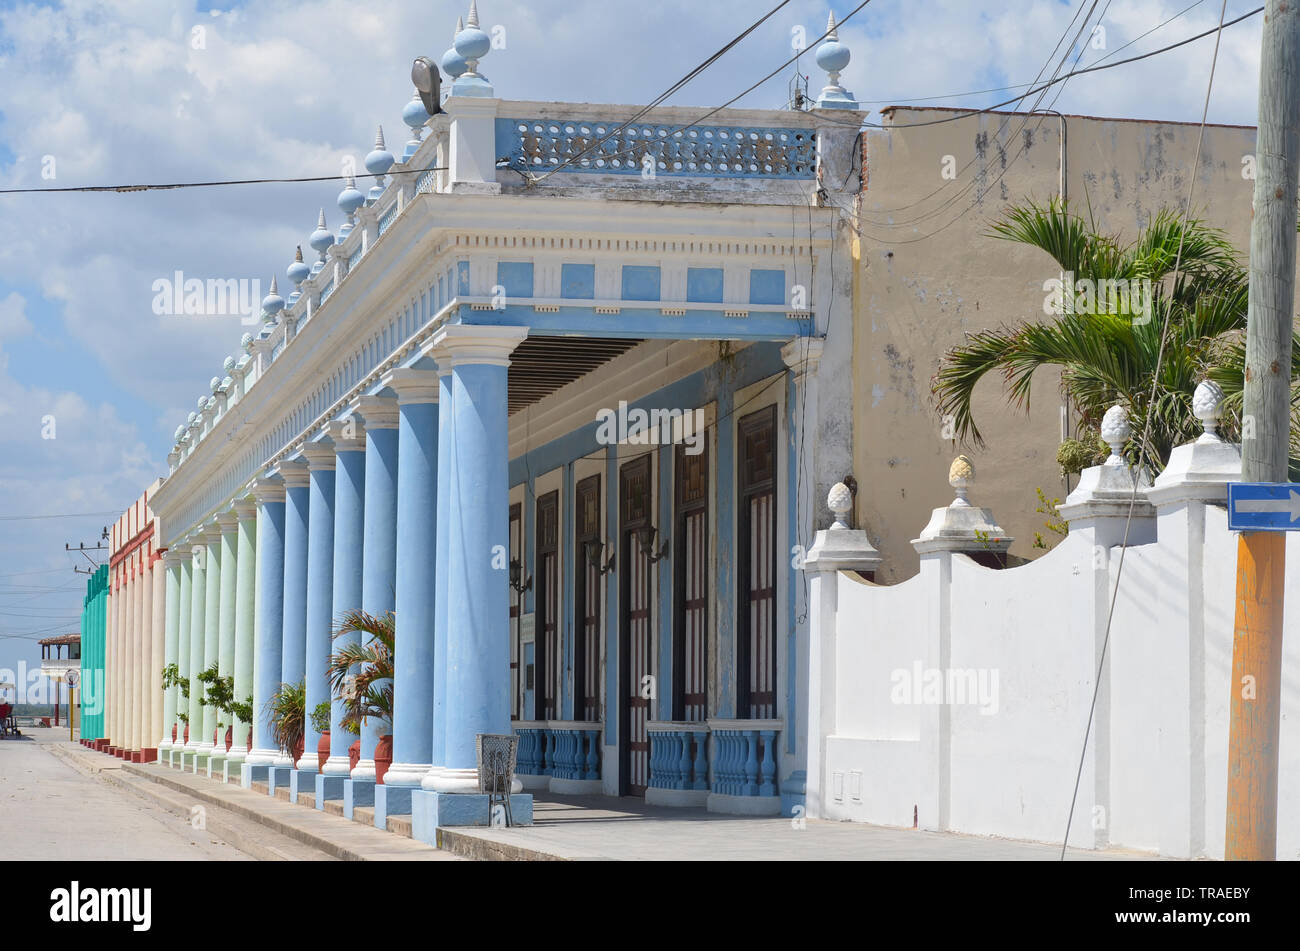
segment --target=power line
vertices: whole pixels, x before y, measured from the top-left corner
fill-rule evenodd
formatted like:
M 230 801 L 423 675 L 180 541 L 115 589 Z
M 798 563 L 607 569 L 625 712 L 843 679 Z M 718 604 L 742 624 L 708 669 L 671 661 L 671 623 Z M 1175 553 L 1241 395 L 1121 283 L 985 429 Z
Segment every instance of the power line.
M 873 100 L 858 100 L 863 105 L 901 104 L 967 97 L 997 92 L 1001 92 L 1034 87 L 1034 82 L 941 95 L 909 98 L 892 98 Z M 1192 4 L 1121 46 L 1092 62 L 1090 67 L 1114 56 L 1194 9 L 1206 1 L 1196 0 Z
M 1215 28 L 1145 54 L 1108 64 L 1076 70 L 1046 84 L 1043 88 L 1063 82 L 1074 76 L 1116 67 L 1147 58 L 1172 50 L 1218 32 Z M 865 236 L 878 243 L 896 246 L 908 245 L 926 241 L 945 231 L 963 217 L 978 204 L 978 199 L 952 220 L 932 231 L 912 238 L 894 239 L 867 234 Z M 987 109 L 966 111 L 958 115 L 934 121 L 886 127 L 884 128 L 907 128 L 937 124 L 971 117 L 998 108 L 994 106 Z M 1264 8 L 1260 7 L 1230 21 L 1223 22 L 1223 29 L 1241 22 L 1261 12 Z M 1000 182 L 1012 165 L 1024 152 L 1023 144 L 1013 158 L 995 179 L 992 184 Z M 902 224 L 875 222 L 870 223 L 887 227 L 903 227 L 934 215 L 931 213 Z M 861 216 L 845 209 L 854 219 L 861 233 Z M 955 198 L 967 194 L 972 186 L 966 186 Z M 951 200 L 938 210 L 952 205 Z
M 69 518 L 84 518 L 120 515 L 121 511 L 114 510 L 103 512 L 33 515 L 8 515 L 0 516 L 0 521 L 39 520 Z
M 337 175 L 294 178 L 272 178 L 157 184 L 75 186 L 40 188 L 12 188 L 0 189 L 0 194 L 67 193 L 125 193 L 260 184 L 314 183 L 340 180 L 341 176 Z M 445 171 L 448 167 L 431 167 L 418 169 L 391 170 L 385 174 L 394 176 L 420 174 L 436 171 Z M 369 178 L 379 179 L 385 176 L 370 174 L 351 176 L 360 179 Z
M 685 86 L 692 80 L 737 45 L 788 4 L 791 0 L 783 0 L 778 5 L 704 61 L 653 101 L 612 131 L 579 153 L 566 159 L 564 163 L 540 176 L 533 176 L 529 170 L 513 169 L 524 176 L 531 185 L 535 185 L 579 160 L 624 131 Z
M 1173 307 L 1166 309 L 1162 323 L 1160 340 L 1147 409 L 1144 415 L 1142 439 L 1139 444 L 1137 464 L 1132 471 L 1132 492 L 1128 509 L 1114 587 L 1112 592 L 1085 733 L 1060 858 L 1064 860 L 1095 711 L 1114 616 L 1127 553 L 1130 529 L 1137 499 L 1138 483 L 1148 448 L 1152 411 L 1160 378 L 1160 369 L 1166 347 L 1168 330 Z M 1211 64 L 1198 140 L 1180 232 L 1180 239 L 1173 270 L 1173 285 L 1176 286 L 1183 252 L 1186 225 L 1192 204 L 1207 120 L 1227 2 L 1223 0 L 1217 38 Z
M 805 52 L 801 50 L 764 77 L 725 103 L 707 112 L 681 128 L 674 131 L 672 135 L 676 137 L 693 128 L 712 116 L 729 107 L 742 98 L 755 90 L 780 73 L 787 67 L 798 62 Z M 585 150 L 567 160 L 561 165 L 548 171 L 543 175 L 532 178 L 526 176 L 532 185 L 536 185 L 574 162 L 617 134 L 650 111 L 653 105 L 640 111 L 636 117 Z M 836 24 L 834 28 L 810 42 L 815 44 L 829 36 L 832 31 L 845 23 L 869 4 L 872 0 L 864 0 Z M 610 154 L 605 158 L 612 158 L 633 153 L 644 146 L 639 146 Z
M 1074 71 L 1048 82 L 1043 88 L 1064 82 L 1074 76 L 1097 72 L 1140 61 L 1176 49 L 1217 33 L 1261 13 L 1265 8 L 1260 6 L 1230 21 L 1224 22 L 1221 27 L 1213 28 L 1164 47 L 1108 64 L 1098 64 Z M 995 111 L 1005 106 L 1019 102 L 1040 90 L 1034 89 L 1027 93 L 981 109 L 964 112 L 962 115 L 916 123 L 887 125 L 871 123 L 863 123 L 869 127 L 881 129 L 897 129 L 930 126 L 958 120 L 969 116 Z

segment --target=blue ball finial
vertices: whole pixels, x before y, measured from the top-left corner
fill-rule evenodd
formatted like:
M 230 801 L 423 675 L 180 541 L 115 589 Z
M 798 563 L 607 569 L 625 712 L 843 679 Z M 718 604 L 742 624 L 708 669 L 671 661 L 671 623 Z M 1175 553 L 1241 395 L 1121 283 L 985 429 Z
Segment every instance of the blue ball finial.
M 854 96 L 840 85 L 840 76 L 843 70 L 847 68 L 852 58 L 849 48 L 840 43 L 833 12 L 829 16 L 827 35 L 825 41 L 816 51 L 815 58 L 819 66 L 828 73 L 828 84 L 823 90 L 816 103 L 817 108 L 858 109 Z
M 375 142 L 372 151 L 365 157 L 364 162 L 367 171 L 376 176 L 376 180 L 369 192 L 367 200 L 372 203 L 378 200 L 382 195 L 385 189 L 385 176 L 396 160 L 385 144 L 382 126 L 377 131 Z
M 320 211 L 317 227 L 309 239 L 309 244 L 312 249 L 318 252 L 318 260 L 313 265 L 310 272 L 313 276 L 321 271 L 326 266 L 326 252 L 334 243 L 334 235 L 328 231 L 323 207 Z
M 403 109 L 402 115 L 403 121 L 411 130 L 412 138 L 406 145 L 402 161 L 407 163 L 418 149 L 422 141 L 422 129 L 430 117 L 421 99 L 417 89 L 412 98 Z
M 464 25 L 463 18 L 458 17 L 455 31 L 453 35 L 453 44 L 444 54 L 441 60 L 442 69 L 451 77 L 453 81 L 463 75 L 468 68 L 465 60 L 456 49 L 454 43 L 455 37 L 464 31 Z
M 262 300 L 262 308 L 269 317 L 273 318 L 277 315 L 284 309 L 285 303 L 284 299 L 279 295 L 276 277 L 273 274 L 269 295 Z
M 301 294 L 301 285 L 312 274 L 309 266 L 305 264 L 301 246 L 297 246 L 294 260 L 286 271 L 286 275 L 295 286 L 295 290 L 291 295 L 291 303 Z
M 349 175 L 346 179 L 345 187 L 338 196 L 337 203 L 346 216 L 345 224 L 341 226 L 337 241 L 340 245 L 356 226 L 355 212 L 366 203 L 366 198 L 356 187 L 354 177 Z
M 465 72 L 453 82 L 452 95 L 457 96 L 491 98 L 494 94 L 494 90 L 486 78 L 478 72 L 479 61 L 490 52 L 492 45 L 491 37 L 480 28 L 476 0 L 471 0 L 471 5 L 465 28 L 457 33 L 453 47 L 456 53 L 465 63 Z

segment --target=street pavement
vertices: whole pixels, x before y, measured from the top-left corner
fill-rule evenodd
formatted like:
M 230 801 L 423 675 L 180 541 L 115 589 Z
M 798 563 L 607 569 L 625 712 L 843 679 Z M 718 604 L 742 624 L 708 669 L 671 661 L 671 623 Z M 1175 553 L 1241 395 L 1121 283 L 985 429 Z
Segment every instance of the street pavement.
M 68 741 L 67 729 L 23 728 L 23 737 L 0 739 L 0 861 L 59 860 L 163 860 L 167 861 L 250 860 L 249 856 L 202 830 L 192 828 L 190 821 L 76 770 L 51 753 L 48 745 Z

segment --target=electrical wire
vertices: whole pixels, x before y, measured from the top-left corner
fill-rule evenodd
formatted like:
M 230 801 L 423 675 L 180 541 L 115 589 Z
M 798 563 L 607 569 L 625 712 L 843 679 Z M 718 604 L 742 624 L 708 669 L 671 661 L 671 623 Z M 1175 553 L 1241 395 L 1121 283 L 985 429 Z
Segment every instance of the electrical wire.
M 1162 323 L 1160 341 L 1148 404 L 1148 411 L 1145 415 L 1142 438 L 1139 443 L 1137 464 L 1132 470 L 1132 492 L 1127 514 L 1114 586 L 1112 592 L 1085 733 L 1061 851 L 1060 860 L 1064 860 L 1096 708 L 1105 661 L 1128 548 L 1130 530 L 1137 499 L 1139 479 L 1143 469 L 1148 447 L 1148 435 L 1152 415 L 1149 411 L 1154 403 L 1160 377 L 1160 369 L 1165 351 L 1172 308 L 1167 308 Z M 1177 284 L 1185 236 L 1185 228 L 1192 204 L 1213 86 L 1227 1 L 1222 1 L 1220 25 L 1211 63 L 1195 159 L 1192 168 L 1187 199 L 1184 206 L 1183 225 L 1173 271 L 1173 285 Z
M 0 194 L 71 193 L 129 193 L 258 184 L 277 184 L 314 183 L 341 180 L 341 176 L 336 174 L 327 176 L 292 178 L 272 178 L 156 184 L 111 185 L 26 188 L 10 188 L 0 189 Z M 422 174 L 428 172 L 445 171 L 448 167 L 429 167 L 431 168 L 391 170 L 385 174 L 392 176 Z M 382 174 L 362 174 L 348 177 L 356 179 L 383 178 Z

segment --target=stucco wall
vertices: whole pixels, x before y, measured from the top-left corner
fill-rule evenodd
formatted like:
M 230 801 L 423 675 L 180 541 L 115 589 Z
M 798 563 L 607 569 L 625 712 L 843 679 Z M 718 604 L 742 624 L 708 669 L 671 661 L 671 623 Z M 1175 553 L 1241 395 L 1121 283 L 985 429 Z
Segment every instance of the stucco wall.
M 963 333 L 1043 315 L 1044 282 L 1060 274 L 1047 254 L 988 236 L 989 227 L 1012 202 L 1053 199 L 1060 187 L 1060 120 L 1054 116 L 978 115 L 936 125 L 897 128 L 955 115 L 950 111 L 898 108 L 881 120 L 892 128 L 869 131 L 866 138 L 867 183 L 858 218 L 861 236 L 854 338 L 854 474 L 860 484 L 856 514 L 886 558 L 877 580 L 892 584 L 917 572 L 917 557 L 910 544 L 933 507 L 950 500 L 946 471 L 956 451 L 968 451 L 979 473 L 972 498 L 991 509 L 1015 540 L 1012 555 L 1035 557 L 1034 531 L 1055 542 L 1035 510 L 1035 486 L 1060 499 L 1070 491 L 1054 461 L 1062 430 L 1058 374 L 1045 371 L 1036 376 L 1029 415 L 1007 406 L 1000 379 L 987 378 L 977 392 L 973 408 L 987 446 L 962 448 L 943 438 L 943 424 L 931 402 L 930 383 L 945 350 L 963 340 Z M 1094 216 L 1098 230 L 1132 240 L 1146 221 L 1162 208 L 1182 209 L 1200 126 L 1067 116 L 1066 195 L 1080 213 Z M 1253 182 L 1243 177 L 1242 157 L 1253 153 L 1254 129 L 1211 125 L 1206 131 L 1193 203 L 1194 213 L 1226 231 L 1243 251 L 1248 245 Z M 948 155 L 955 180 L 942 177 Z
M 813 600 L 834 608 L 817 616 L 810 637 L 825 648 L 813 655 L 810 702 L 828 711 L 810 745 L 810 816 L 910 826 L 914 807 L 919 827 L 1060 842 L 1066 827 L 1122 548 L 1096 548 L 1091 528 L 1081 523 L 1057 548 L 1031 564 L 996 572 L 961 555 L 927 554 L 918 575 L 897 586 L 871 586 L 848 574 L 813 576 Z M 1237 543 L 1222 505 L 1175 501 L 1160 508 L 1154 542 L 1128 548 L 1070 832 L 1071 846 L 1141 848 L 1173 856 L 1223 858 Z M 1300 574 L 1287 577 L 1279 770 L 1278 858 L 1300 858 L 1300 682 Z M 989 702 L 905 702 L 896 678 L 914 667 L 997 676 Z M 1287 558 L 1300 558 L 1300 536 L 1290 536 Z

